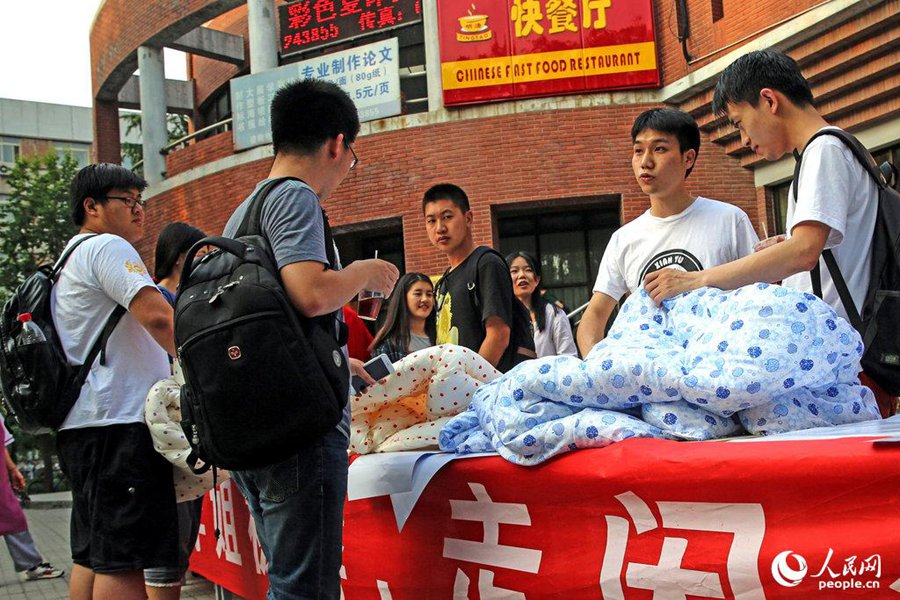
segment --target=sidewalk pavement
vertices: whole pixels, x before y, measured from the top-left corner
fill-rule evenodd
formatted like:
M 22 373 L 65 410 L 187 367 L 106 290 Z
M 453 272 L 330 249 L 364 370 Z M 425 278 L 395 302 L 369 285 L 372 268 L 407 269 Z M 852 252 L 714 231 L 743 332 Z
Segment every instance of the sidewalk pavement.
M 42 553 L 44 560 L 65 571 L 63 578 L 22 582 L 14 569 L 13 563 L 4 545 L 0 550 L 0 598 L 7 600 L 65 600 L 69 598 L 68 581 L 72 566 L 69 543 L 69 523 L 71 507 L 71 495 L 67 492 L 60 493 L 33 495 L 31 504 L 25 511 L 29 525 L 29 529 L 38 549 Z M 189 573 L 187 577 L 187 584 L 182 588 L 181 599 L 186 600 L 215 600 L 214 586 L 204 579 L 194 576 Z

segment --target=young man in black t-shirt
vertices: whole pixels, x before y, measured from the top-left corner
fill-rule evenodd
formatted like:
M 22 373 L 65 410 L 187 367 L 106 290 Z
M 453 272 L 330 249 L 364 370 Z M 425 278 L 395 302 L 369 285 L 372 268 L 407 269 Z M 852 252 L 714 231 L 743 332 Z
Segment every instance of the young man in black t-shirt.
M 504 261 L 494 253 L 483 254 L 474 243 L 472 235 L 473 217 L 466 194 L 459 186 L 444 183 L 433 186 L 426 191 L 422 203 L 427 232 L 431 243 L 446 256 L 450 265 L 435 293 L 438 313 L 437 320 L 437 343 L 453 343 L 474 350 L 500 370 L 504 372 L 513 366 L 514 357 L 507 349 L 510 343 L 514 296 L 508 268 Z M 477 261 L 477 282 L 469 280 L 467 273 L 474 272 L 467 263 L 471 260 Z M 475 284 L 477 288 L 478 306 L 475 300 Z

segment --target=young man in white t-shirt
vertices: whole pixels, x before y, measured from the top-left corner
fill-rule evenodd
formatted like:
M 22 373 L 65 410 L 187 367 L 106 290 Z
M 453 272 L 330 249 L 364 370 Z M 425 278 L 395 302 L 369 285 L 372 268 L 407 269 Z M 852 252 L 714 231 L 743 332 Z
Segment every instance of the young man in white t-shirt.
M 856 306 L 860 309 L 870 281 L 872 239 L 877 211 L 877 187 L 850 149 L 834 136 L 821 136 L 806 145 L 815 132 L 830 127 L 814 106 L 812 92 L 795 61 L 782 53 L 767 50 L 751 52 L 739 58 L 724 70 L 716 86 L 713 103 L 714 112 L 728 117 L 740 133 L 743 144 L 767 160 L 777 160 L 792 152 L 802 152 L 803 157 L 795 196 L 793 186 L 789 194 L 786 240 L 740 260 L 710 269 L 691 273 L 659 272 L 645 277 L 645 287 L 656 302 L 704 286 L 732 289 L 757 282 L 781 282 L 786 286 L 812 293 L 812 280 L 808 272 L 817 264 L 824 249 L 831 248 Z M 823 298 L 840 316 L 847 316 L 827 268 L 822 264 L 821 271 Z M 872 387 L 884 415 L 892 400 L 868 379 L 863 382 Z
M 647 274 L 661 269 L 694 272 L 737 259 L 750 253 L 758 239 L 746 214 L 736 206 L 694 195 L 687 190 L 686 180 L 695 165 L 700 145 L 699 129 L 691 116 L 679 110 L 658 108 L 645 111 L 635 120 L 631 133 L 633 144 L 632 167 L 640 187 L 650 198 L 650 209 L 633 221 L 621 227 L 612 235 L 602 258 L 592 297 L 577 331 L 578 345 L 583 357 L 603 338 L 613 309 L 625 294 L 636 292 Z
M 140 196 L 147 183 L 141 177 L 115 164 L 94 164 L 79 170 L 72 184 L 72 219 L 80 229 L 68 246 L 90 234 L 71 254 L 51 292 L 51 311 L 60 340 L 70 364 L 82 364 L 117 304 L 127 309 L 107 341 L 104 359 L 96 359 L 78 398 L 60 428 L 57 438 L 61 466 L 73 489 L 71 545 L 74 566 L 70 582 L 71 599 L 145 599 L 143 568 L 177 566 L 176 505 L 171 465 L 154 450 L 143 416 L 144 400 L 151 385 L 170 374 L 167 353 L 174 356 L 173 315 L 132 244 L 142 237 L 144 221 L 144 202 Z

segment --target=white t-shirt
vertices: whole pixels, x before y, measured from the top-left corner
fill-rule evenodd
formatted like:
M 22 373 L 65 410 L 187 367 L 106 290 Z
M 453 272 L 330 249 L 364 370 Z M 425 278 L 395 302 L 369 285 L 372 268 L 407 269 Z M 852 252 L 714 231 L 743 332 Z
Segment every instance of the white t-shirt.
M 627 292 L 632 293 L 643 285 L 644 275 L 662 268 L 676 268 L 686 271 L 698 271 L 736 260 L 751 253 L 758 238 L 746 213 L 736 206 L 698 196 L 690 206 L 678 214 L 663 218 L 652 216 L 649 210 L 613 233 L 602 258 L 593 291 L 603 293 L 618 301 Z
M 808 221 L 823 223 L 831 228 L 824 248 L 831 249 L 858 310 L 860 310 L 870 281 L 872 239 L 877 212 L 877 186 L 846 145 L 834 136 L 822 136 L 812 141 L 803 152 L 798 188 L 799 194 L 795 204 L 792 184 L 788 199 L 787 228 L 789 236 L 794 225 Z M 820 258 L 823 298 L 840 316 L 848 317 L 824 261 Z M 783 285 L 811 293 L 813 289 L 809 272 L 801 272 L 784 279 Z
M 85 241 L 71 255 L 51 293 L 51 310 L 56 328 L 70 364 L 82 364 L 117 304 L 128 307 L 136 294 L 144 287 L 156 288 L 135 248 L 122 238 L 111 234 L 101 234 Z M 78 399 L 60 428 L 61 430 L 129 423 L 142 423 L 144 399 L 153 384 L 171 374 L 167 354 L 129 312 L 125 312 L 107 342 L 106 366 L 100 366 L 98 358 L 93 365 Z M 67 247 L 81 237 L 80 233 L 68 242 Z

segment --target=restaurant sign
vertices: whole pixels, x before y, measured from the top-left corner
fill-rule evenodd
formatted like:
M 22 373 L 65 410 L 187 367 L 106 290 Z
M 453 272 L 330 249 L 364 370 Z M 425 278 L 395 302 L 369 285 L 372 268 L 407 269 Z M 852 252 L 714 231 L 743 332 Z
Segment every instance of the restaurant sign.
M 445 106 L 541 96 L 608 90 L 658 87 L 660 83 L 651 0 L 438 0 L 438 12 L 442 81 Z

